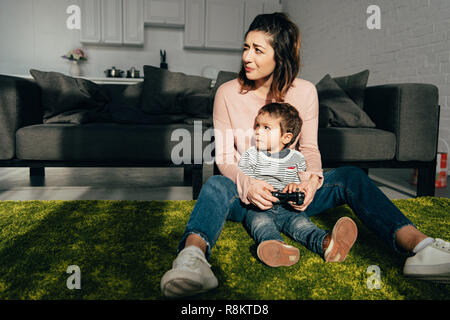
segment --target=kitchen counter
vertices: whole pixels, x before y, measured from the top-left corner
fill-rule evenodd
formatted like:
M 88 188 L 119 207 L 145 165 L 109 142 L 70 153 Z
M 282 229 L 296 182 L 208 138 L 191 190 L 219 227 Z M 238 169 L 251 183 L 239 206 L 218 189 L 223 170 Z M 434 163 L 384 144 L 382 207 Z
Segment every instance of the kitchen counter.
M 144 78 L 115 78 L 109 77 L 111 78 L 101 77 L 85 77 L 81 76 L 83 77 L 74 77 L 76 78 L 80 78 L 92 81 L 93 82 L 99 84 L 135 84 L 144 81 Z M 11 76 L 24 78 L 28 79 L 32 79 L 34 78 L 30 75 L 9 75 Z M 211 86 L 212 87 L 214 87 L 216 80 L 217 79 L 212 79 Z
M 92 81 L 93 82 L 99 84 L 133 84 L 138 83 L 144 81 L 144 79 L 142 78 L 120 78 L 92 77 L 86 77 L 80 76 L 82 77 L 74 77 L 76 78 L 80 78 Z M 30 75 L 9 75 L 11 76 L 24 78 L 28 79 L 32 79 L 34 78 Z

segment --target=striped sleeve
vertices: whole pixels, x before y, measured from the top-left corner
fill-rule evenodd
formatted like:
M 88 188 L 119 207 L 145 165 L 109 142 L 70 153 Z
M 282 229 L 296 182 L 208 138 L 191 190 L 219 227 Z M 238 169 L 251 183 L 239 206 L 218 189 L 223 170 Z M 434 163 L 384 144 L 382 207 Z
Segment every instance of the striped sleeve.
M 295 162 L 297 167 L 297 172 L 306 172 L 306 170 L 307 170 L 305 157 L 299 152 L 295 152 L 294 159 Z
M 255 163 L 256 155 L 254 151 L 256 151 L 256 149 L 252 147 L 245 151 L 241 157 L 239 161 L 238 166 L 242 171 L 242 172 L 248 176 L 253 177 L 254 177 L 254 173 L 256 162 Z

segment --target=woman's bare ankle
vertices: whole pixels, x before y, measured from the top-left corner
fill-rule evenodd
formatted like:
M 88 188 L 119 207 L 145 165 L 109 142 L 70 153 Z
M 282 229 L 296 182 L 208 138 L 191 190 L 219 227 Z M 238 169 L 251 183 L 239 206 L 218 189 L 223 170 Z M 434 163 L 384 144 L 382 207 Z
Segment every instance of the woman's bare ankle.
M 195 246 L 201 249 L 204 254 L 206 253 L 206 249 L 207 247 L 206 243 L 201 237 L 196 234 L 189 234 L 187 238 L 186 237 L 185 248 L 189 246 Z
M 404 249 L 411 252 L 417 245 L 418 243 L 428 237 L 428 236 L 424 234 L 411 225 L 407 225 L 398 230 L 396 234 L 396 241 L 397 245 L 398 245 Z

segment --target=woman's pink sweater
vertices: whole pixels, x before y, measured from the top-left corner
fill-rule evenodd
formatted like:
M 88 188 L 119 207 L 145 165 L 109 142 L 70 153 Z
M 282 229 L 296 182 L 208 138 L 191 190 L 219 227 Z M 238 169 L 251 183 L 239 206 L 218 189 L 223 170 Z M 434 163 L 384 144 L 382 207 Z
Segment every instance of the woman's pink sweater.
M 250 203 L 247 198 L 247 194 L 250 183 L 250 177 L 244 174 L 238 167 L 238 163 L 241 156 L 248 148 L 255 145 L 253 137 L 253 128 L 255 117 L 262 106 L 273 101 L 267 101 L 252 91 L 245 93 L 240 93 L 240 85 L 237 78 L 223 84 L 219 87 L 215 95 L 213 115 L 215 143 L 216 161 L 221 174 L 231 179 L 236 185 L 241 200 L 246 204 Z M 317 91 L 315 85 L 308 81 L 300 78 L 296 78 L 284 97 L 286 102 L 296 107 L 303 122 L 301 133 L 294 143 L 289 146 L 293 149 L 297 144 L 298 139 L 300 139 L 300 146 L 299 150 L 304 156 L 306 160 L 306 172 L 299 172 L 300 181 L 308 180 L 312 174 L 319 176 L 319 189 L 323 183 L 323 174 L 321 158 L 317 143 L 319 106 Z

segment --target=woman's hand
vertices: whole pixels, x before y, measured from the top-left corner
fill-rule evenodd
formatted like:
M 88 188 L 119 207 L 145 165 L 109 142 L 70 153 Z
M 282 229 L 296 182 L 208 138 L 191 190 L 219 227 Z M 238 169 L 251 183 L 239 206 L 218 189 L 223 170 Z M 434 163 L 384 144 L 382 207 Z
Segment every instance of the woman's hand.
M 299 184 L 291 183 L 286 186 L 283 190 L 283 192 L 299 192 L 297 191 L 303 192 L 305 196 L 304 201 L 302 205 L 297 205 L 291 201 L 289 202 L 294 209 L 301 211 L 305 211 L 314 198 L 314 196 L 318 188 L 319 184 L 319 176 L 312 176 L 310 180 L 304 181 Z
M 272 185 L 264 181 L 251 178 L 250 188 L 248 189 L 247 198 L 250 202 L 258 207 L 262 210 L 267 210 L 273 207 L 273 202 L 277 202 L 279 200 L 273 196 L 271 192 L 276 191 Z

